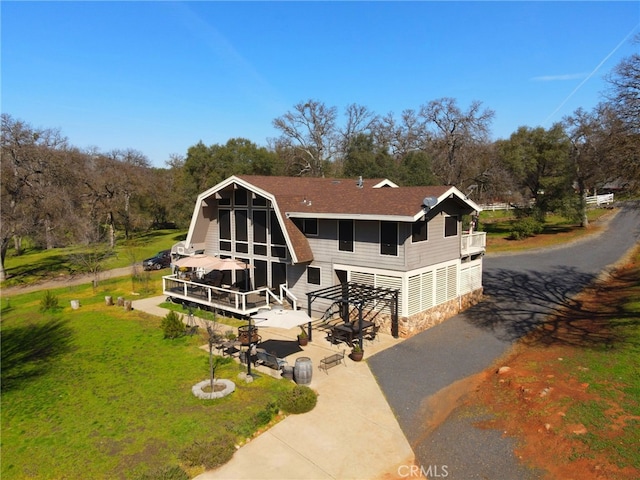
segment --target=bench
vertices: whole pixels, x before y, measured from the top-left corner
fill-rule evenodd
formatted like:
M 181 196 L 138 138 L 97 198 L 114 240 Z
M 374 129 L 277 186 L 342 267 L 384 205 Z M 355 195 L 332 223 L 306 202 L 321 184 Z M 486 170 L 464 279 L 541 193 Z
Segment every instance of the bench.
M 256 364 L 264 365 L 276 370 L 280 370 L 287 365 L 287 361 L 285 359 L 279 358 L 276 355 L 268 353 L 262 349 L 257 349 L 256 354 Z
M 328 369 L 333 367 L 341 363 L 346 366 L 343 362 L 345 354 L 345 350 L 340 353 L 337 353 L 326 357 L 320 360 L 319 369 L 324 370 L 328 375 Z

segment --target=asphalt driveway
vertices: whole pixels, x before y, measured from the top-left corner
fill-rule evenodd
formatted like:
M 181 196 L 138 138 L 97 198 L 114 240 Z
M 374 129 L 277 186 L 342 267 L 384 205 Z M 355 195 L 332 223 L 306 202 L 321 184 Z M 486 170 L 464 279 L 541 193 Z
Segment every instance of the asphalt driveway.
M 445 404 L 452 398 L 449 394 L 456 386 L 489 367 L 523 334 L 540 324 L 555 307 L 572 305 L 571 298 L 604 270 L 616 262 L 640 240 L 640 204 L 630 201 L 609 223 L 609 228 L 599 236 L 564 247 L 520 255 L 489 256 L 485 258 L 483 279 L 486 300 L 439 325 L 369 358 L 368 362 L 416 455 L 417 460 L 430 478 L 445 477 L 452 480 L 489 479 L 519 479 L 538 478 L 540 473 L 520 465 L 513 453 L 513 440 L 501 437 L 500 432 L 476 429 L 472 424 L 480 418 L 455 409 L 449 416 Z M 448 418 L 434 426 L 431 418 L 440 410 L 446 412 Z

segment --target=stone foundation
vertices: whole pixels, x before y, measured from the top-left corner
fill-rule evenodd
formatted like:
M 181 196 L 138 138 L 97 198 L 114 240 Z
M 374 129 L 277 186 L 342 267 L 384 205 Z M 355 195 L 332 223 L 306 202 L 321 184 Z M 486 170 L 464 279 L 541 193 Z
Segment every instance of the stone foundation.
M 398 334 L 399 338 L 407 338 L 437 325 L 476 304 L 482 299 L 483 289 L 481 288 L 463 296 L 439 305 L 428 310 L 414 315 L 410 317 L 399 317 Z M 376 316 L 376 323 L 381 325 L 380 331 L 388 334 L 392 334 L 391 316 L 388 314 L 380 314 Z

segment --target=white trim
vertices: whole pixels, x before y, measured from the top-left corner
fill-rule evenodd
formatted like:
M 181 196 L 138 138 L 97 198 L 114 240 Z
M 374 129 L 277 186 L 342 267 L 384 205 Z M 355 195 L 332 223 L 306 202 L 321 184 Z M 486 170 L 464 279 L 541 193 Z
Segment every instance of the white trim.
M 414 218 L 419 217 L 424 215 L 424 211 L 420 210 L 415 216 L 395 215 L 365 214 L 357 214 L 351 213 L 347 214 L 337 213 L 320 213 L 298 212 L 284 212 L 288 218 L 312 218 L 336 220 L 372 220 L 376 221 L 379 220 L 403 222 L 412 222 Z

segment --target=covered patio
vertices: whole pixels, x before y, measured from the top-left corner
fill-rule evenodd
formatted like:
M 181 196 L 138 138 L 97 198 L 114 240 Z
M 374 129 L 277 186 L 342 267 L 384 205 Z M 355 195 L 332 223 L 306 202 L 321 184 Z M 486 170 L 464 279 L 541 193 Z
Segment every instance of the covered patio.
M 308 311 L 312 312 L 312 303 L 318 299 L 330 300 L 332 307 L 336 305 L 342 323 L 327 325 L 330 329 L 330 335 L 333 343 L 334 339 L 343 340 L 352 347 L 356 339 L 362 349 L 363 341 L 368 329 L 376 327 L 375 318 L 382 308 L 388 308 L 391 314 L 392 326 L 392 336 L 398 338 L 398 306 L 399 290 L 384 288 L 360 284 L 353 282 L 343 283 L 308 293 Z M 354 307 L 357 311 L 357 318 L 354 322 L 355 312 Z M 309 339 L 313 331 L 309 327 Z

